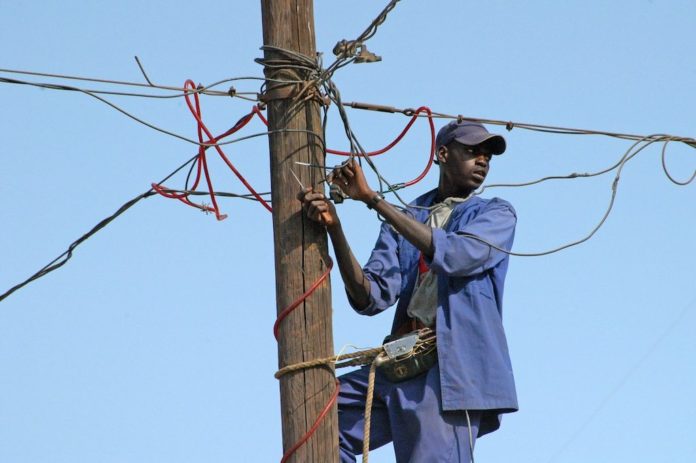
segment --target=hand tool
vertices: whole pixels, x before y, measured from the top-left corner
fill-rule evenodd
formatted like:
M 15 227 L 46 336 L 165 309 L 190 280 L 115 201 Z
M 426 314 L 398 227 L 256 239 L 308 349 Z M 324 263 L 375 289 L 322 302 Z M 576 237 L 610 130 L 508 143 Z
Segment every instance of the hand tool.
M 328 211 L 323 211 L 325 212 L 321 212 L 320 216 L 322 220 L 326 223 L 328 223 L 332 220 Z M 303 191 L 306 189 L 304 185 L 299 178 L 292 168 L 289 169 L 291 173 L 298 183 Z
M 340 204 L 348 197 L 345 193 L 339 186 L 334 184 L 329 179 L 328 183 L 330 184 L 329 198 L 336 204 Z M 346 164 L 344 163 L 334 167 L 329 167 L 324 165 L 308 163 L 304 162 L 296 161 L 295 164 L 297 164 L 309 167 L 316 168 L 333 171 L 337 168 L 341 167 Z

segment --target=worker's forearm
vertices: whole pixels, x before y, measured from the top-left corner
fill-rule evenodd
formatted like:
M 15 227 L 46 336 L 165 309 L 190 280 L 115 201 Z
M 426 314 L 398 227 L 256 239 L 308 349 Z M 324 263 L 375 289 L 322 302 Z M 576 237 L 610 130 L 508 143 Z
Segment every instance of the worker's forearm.
M 370 284 L 357 260 L 354 256 L 343 231 L 340 222 L 339 222 L 327 228 L 334 250 L 340 273 L 347 291 L 350 297 L 358 310 L 364 309 L 369 305 L 370 297 Z
M 432 258 L 434 254 L 434 247 L 432 241 L 432 228 L 399 211 L 387 201 L 379 201 L 373 208 L 406 239 L 428 257 Z

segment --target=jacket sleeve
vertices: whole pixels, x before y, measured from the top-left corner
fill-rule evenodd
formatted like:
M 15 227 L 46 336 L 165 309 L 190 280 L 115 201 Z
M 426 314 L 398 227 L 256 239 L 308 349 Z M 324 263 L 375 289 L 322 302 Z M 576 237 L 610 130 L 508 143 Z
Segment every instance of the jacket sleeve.
M 516 214 L 512 206 L 508 202 L 494 197 L 474 219 L 452 232 L 447 232 L 442 229 L 433 228 L 433 237 L 434 255 L 427 263 L 435 273 L 451 276 L 471 276 L 482 273 L 494 267 L 507 257 L 506 253 L 497 250 L 480 240 L 488 242 L 498 247 L 509 251 L 512 246 L 516 221 Z
M 354 310 L 363 315 L 374 315 L 395 304 L 398 299 L 401 287 L 401 275 L 398 251 L 398 235 L 386 221 L 382 226 L 376 244 L 368 261 L 363 270 L 370 283 L 370 294 L 369 305 L 363 309 L 358 309 L 352 299 L 348 296 L 349 301 Z

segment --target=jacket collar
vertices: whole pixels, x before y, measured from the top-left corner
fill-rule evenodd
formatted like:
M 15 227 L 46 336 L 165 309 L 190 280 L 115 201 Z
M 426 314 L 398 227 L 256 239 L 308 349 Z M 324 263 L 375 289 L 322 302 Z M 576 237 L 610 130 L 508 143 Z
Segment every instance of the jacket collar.
M 436 188 L 420 196 L 410 204 L 414 206 L 428 207 L 434 204 L 437 194 L 437 188 Z M 479 197 L 474 195 L 467 200 L 455 206 L 452 213 L 452 219 L 453 219 L 466 209 L 471 206 L 478 204 L 483 200 Z M 422 209 L 418 207 L 410 207 L 409 210 L 412 215 L 419 221 L 423 223 L 426 221 L 430 212 L 428 209 Z

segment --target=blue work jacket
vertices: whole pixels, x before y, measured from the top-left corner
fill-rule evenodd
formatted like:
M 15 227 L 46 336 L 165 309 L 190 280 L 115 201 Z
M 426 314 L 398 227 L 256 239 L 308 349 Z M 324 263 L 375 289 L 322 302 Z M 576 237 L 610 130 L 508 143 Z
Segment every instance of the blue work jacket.
M 438 276 L 438 301 L 436 324 L 442 405 L 443 410 L 487 410 L 480 434 L 492 431 L 499 426 L 499 413 L 517 411 L 518 406 L 511 363 L 502 322 L 502 308 L 504 281 L 509 261 L 509 256 L 470 236 L 476 236 L 508 251 L 512 247 L 517 216 L 511 204 L 499 198 L 485 199 L 475 196 L 455 207 L 444 229 L 433 228 L 434 257 L 425 261 Z M 374 315 L 397 303 L 392 333 L 407 320 L 407 309 L 418 274 L 419 250 L 400 235 L 389 223 L 384 223 L 371 256 L 364 269 L 371 286 L 369 306 L 357 312 L 366 315 Z M 434 190 L 417 198 L 411 205 L 431 207 L 438 191 Z M 428 210 L 411 207 L 407 211 L 424 224 L 429 214 Z

